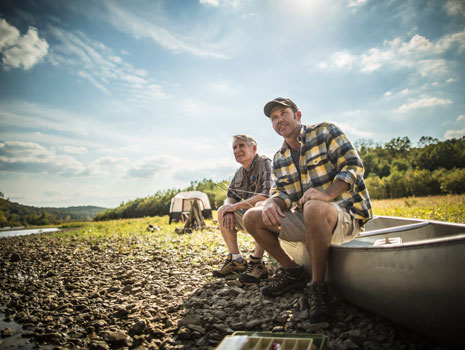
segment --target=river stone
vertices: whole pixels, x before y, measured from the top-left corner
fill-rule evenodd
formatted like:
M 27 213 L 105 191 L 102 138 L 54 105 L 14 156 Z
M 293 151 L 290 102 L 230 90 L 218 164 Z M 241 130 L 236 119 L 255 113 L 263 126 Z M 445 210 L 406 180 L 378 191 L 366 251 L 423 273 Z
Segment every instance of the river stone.
M 16 334 L 15 330 L 11 328 L 6 328 L 2 330 L 1 330 L 0 334 L 2 338 L 10 337 L 14 335 L 15 334 Z
M 188 315 L 181 319 L 178 323 L 178 327 L 181 326 L 186 326 L 190 324 L 197 325 L 201 325 L 202 323 L 202 321 L 199 315 Z
M 191 337 L 191 330 L 187 327 L 184 326 L 179 329 L 177 334 L 179 338 L 184 340 L 192 338 Z
M 103 332 L 102 337 L 106 342 L 112 345 L 121 346 L 129 346 L 131 341 L 131 339 L 128 335 L 123 332 L 119 331 L 106 331 L 108 332 Z

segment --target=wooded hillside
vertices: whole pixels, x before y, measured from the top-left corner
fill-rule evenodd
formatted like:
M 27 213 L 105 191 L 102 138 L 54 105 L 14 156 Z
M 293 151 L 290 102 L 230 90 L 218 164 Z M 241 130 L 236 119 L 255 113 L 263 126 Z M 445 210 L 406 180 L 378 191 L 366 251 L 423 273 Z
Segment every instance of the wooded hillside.
M 86 221 L 91 220 L 100 212 L 101 212 L 107 208 L 93 206 L 79 206 L 63 208 L 44 207 L 40 208 L 31 206 L 22 205 L 18 203 L 12 202 L 8 199 L 0 198 L 0 227 L 12 227 L 32 225 L 51 225 L 60 223 L 66 221 Z

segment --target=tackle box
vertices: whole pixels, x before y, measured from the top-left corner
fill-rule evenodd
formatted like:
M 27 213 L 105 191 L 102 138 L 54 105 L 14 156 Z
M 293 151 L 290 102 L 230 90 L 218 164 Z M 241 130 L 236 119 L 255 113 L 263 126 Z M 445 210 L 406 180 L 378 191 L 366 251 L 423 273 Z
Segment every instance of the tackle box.
M 325 335 L 317 334 L 295 333 L 261 332 L 236 332 L 231 335 L 224 338 L 222 342 L 218 345 L 217 350 L 322 350 L 324 345 Z

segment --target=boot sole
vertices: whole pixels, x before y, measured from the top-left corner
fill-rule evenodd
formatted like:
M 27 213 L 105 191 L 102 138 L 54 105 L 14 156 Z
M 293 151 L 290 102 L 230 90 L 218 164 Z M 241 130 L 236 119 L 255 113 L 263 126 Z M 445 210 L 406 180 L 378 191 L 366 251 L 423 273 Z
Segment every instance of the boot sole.
M 247 276 L 242 277 L 242 276 L 243 275 L 239 276 L 239 281 L 245 284 L 254 284 L 258 283 L 262 280 L 264 280 L 268 278 L 268 274 L 266 273 L 258 278 Z
M 263 295 L 269 297 L 273 297 L 280 296 L 291 290 L 296 289 L 304 289 L 306 286 L 307 282 L 305 281 L 297 283 L 287 286 L 281 290 L 275 292 L 271 292 L 265 287 L 263 287 L 261 291 Z
M 233 275 L 238 274 L 244 272 L 242 271 L 233 271 L 226 274 L 222 274 L 216 271 L 213 271 L 212 274 L 213 276 L 218 278 L 222 278 Z

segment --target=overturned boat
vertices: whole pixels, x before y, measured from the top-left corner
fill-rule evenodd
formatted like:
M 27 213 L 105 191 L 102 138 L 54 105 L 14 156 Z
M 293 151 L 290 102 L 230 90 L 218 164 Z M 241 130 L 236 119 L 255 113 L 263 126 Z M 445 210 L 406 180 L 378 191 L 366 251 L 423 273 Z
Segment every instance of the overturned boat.
M 338 297 L 444 344 L 461 347 L 465 345 L 465 225 L 434 221 L 388 217 L 376 217 L 365 225 L 365 231 L 357 239 L 339 246 L 331 246 L 327 271 L 327 280 L 332 291 Z M 282 245 L 297 262 L 310 268 L 310 260 L 303 243 L 299 243 L 282 241 Z

